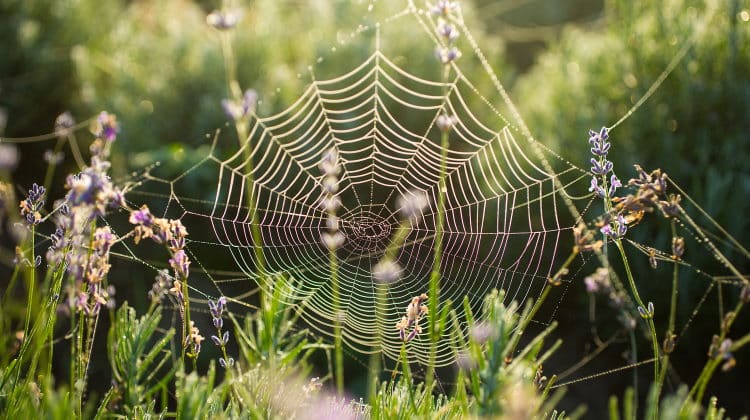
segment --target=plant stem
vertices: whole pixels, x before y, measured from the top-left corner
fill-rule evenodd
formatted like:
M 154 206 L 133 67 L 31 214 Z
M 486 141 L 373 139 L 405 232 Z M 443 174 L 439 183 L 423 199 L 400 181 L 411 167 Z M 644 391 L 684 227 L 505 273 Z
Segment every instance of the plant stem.
M 633 368 L 633 384 L 632 407 L 632 415 L 629 420 L 635 420 L 635 417 L 638 411 L 638 375 L 637 368 Z M 631 363 L 636 363 L 638 359 L 637 342 L 635 334 L 633 329 L 629 329 L 629 339 L 631 347 Z
M 380 352 L 374 350 L 370 357 L 368 380 L 368 386 L 369 390 L 368 395 L 371 402 L 375 401 L 380 384 L 379 385 L 380 367 Z M 375 309 L 376 327 L 376 342 L 380 343 L 383 338 L 382 330 L 383 328 L 381 317 L 385 312 L 386 292 L 386 286 L 379 282 L 375 282 L 376 292 L 376 305 Z
M 521 336 L 537 312 L 548 296 L 550 291 L 554 285 L 548 280 L 545 284 L 541 294 L 527 314 L 519 320 L 519 324 L 517 329 L 517 333 L 512 337 L 507 347 L 504 355 L 507 357 L 512 357 L 512 355 L 515 351 Z M 574 259 L 581 251 L 575 246 L 572 251 L 552 278 L 556 278 L 562 276 Z
M 679 263 L 677 259 L 675 259 L 673 265 L 672 286 L 670 302 L 670 308 L 668 326 L 665 340 L 671 341 L 675 330 L 676 316 L 676 310 L 678 290 L 679 267 Z M 656 400 L 658 401 L 661 388 L 662 388 L 669 365 L 670 353 L 665 350 L 662 361 L 662 366 L 657 385 L 658 388 L 656 396 Z M 673 217 L 670 224 L 673 241 L 676 236 L 676 223 Z
M 340 396 L 343 395 L 344 387 L 344 376 L 343 355 L 342 332 L 341 319 L 343 315 L 340 306 L 340 289 L 338 271 L 338 259 L 336 249 L 329 250 L 329 259 L 331 275 L 332 289 L 332 303 L 334 311 L 334 338 L 335 378 L 337 391 Z
M 30 251 L 30 259 L 29 261 L 31 266 L 29 272 L 27 307 L 24 330 L 24 345 L 20 355 L 23 355 L 25 349 L 27 348 L 31 338 L 31 332 L 29 328 L 33 304 L 33 300 L 35 289 L 35 281 L 36 283 L 35 275 L 36 271 L 35 262 L 35 234 L 36 230 L 34 225 L 31 226 Z
M 430 339 L 429 360 L 426 373 L 425 388 L 427 393 L 431 392 L 433 386 L 435 373 L 435 365 L 437 353 L 437 344 L 440 337 L 440 331 L 437 331 L 437 311 L 440 293 L 440 279 L 445 217 L 445 204 L 447 189 L 446 177 L 447 173 L 447 156 L 449 144 L 449 130 L 442 130 L 441 137 L 441 153 L 439 179 L 437 195 L 438 199 L 436 217 L 435 237 L 433 251 L 434 257 L 429 286 L 429 333 Z M 443 86 L 444 103 L 448 101 L 447 95 L 448 91 L 446 85 L 450 71 L 450 67 L 445 65 L 443 75 Z
M 263 252 L 263 244 L 255 202 L 256 198 L 253 188 L 255 184 L 253 175 L 252 146 L 248 130 L 249 126 L 248 116 L 244 116 L 241 120 L 233 120 L 241 149 L 242 148 L 244 161 L 243 172 L 246 178 L 247 190 L 245 205 L 247 206 L 250 218 L 250 226 L 254 249 L 259 287 L 259 298 L 265 338 L 264 342 L 268 346 L 265 350 L 270 361 L 273 353 L 273 341 L 272 336 L 274 316 L 271 309 L 270 285 L 266 276 L 265 259 Z M 235 58 L 231 41 L 231 36 L 229 32 L 222 32 L 220 35 L 222 55 L 224 60 L 228 94 L 231 99 L 239 102 L 242 98 L 242 92 L 237 78 Z
M 638 305 L 644 309 L 646 308 L 638 292 L 623 245 L 621 239 L 617 238 L 615 242 L 621 257 L 632 293 Z M 649 317 L 647 321 L 650 333 L 654 358 L 654 380 L 657 386 L 659 386 L 659 355 L 658 340 L 655 327 L 653 320 L 653 317 Z
M 55 161 L 57 155 L 61 150 L 64 143 L 64 137 L 59 137 L 50 160 L 48 163 L 46 171 L 43 185 L 46 191 L 50 191 L 49 190 L 51 186 L 52 180 L 57 164 L 56 159 Z
M 687 403 L 692 397 L 695 402 L 701 402 L 706 388 L 715 370 L 722 361 L 721 355 L 714 356 L 710 355 L 709 359 L 706 363 L 700 375 L 694 384 L 685 400 L 681 409 L 681 415 L 686 414 Z M 726 322 L 726 324 L 722 330 L 717 341 L 719 343 L 723 342 L 733 323 L 744 306 L 744 304 L 741 299 L 734 308 L 734 316 Z
M 181 281 L 182 286 L 181 287 L 183 295 L 184 303 L 184 317 L 183 336 L 183 340 L 181 344 L 182 350 L 182 355 L 184 360 L 186 345 L 187 347 L 187 334 L 190 334 L 191 330 L 190 308 L 189 291 L 188 280 L 186 276 L 182 276 Z

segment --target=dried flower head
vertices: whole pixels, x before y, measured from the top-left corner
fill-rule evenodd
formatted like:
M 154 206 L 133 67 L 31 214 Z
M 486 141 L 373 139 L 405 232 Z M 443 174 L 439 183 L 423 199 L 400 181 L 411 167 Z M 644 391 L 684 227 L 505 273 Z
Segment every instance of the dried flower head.
M 428 309 L 424 302 L 426 302 L 429 297 L 425 294 L 421 294 L 421 295 L 413 297 L 406 310 L 406 315 L 396 324 L 396 328 L 402 341 L 407 342 L 413 339 L 417 334 L 421 333 L 422 329 L 419 322 L 422 317 L 428 314 Z
M 184 296 L 182 292 L 182 283 L 178 280 L 174 280 L 172 284 L 172 287 L 168 291 L 172 294 L 181 302 L 184 300 Z
M 672 248 L 673 258 L 678 260 L 682 258 L 685 250 L 685 242 L 684 238 L 680 237 L 672 237 Z
M 681 200 L 681 196 L 678 194 L 669 194 L 666 200 L 662 200 L 658 202 L 659 209 L 661 210 L 664 217 L 669 218 L 674 217 L 678 217 L 680 213 L 681 208 L 680 204 Z
M 676 343 L 677 336 L 674 334 L 670 332 L 668 332 L 663 342 L 662 348 L 665 353 L 665 354 L 669 354 L 673 352 L 675 347 Z
M 205 338 L 201 335 L 199 329 L 195 325 L 194 321 L 190 321 L 189 336 L 188 334 L 186 346 L 191 344 L 193 348 L 192 351 L 193 355 L 197 355 L 200 351 L 202 342 Z
M 658 169 L 655 170 L 650 173 L 645 172 L 639 165 L 634 165 L 635 168 L 638 174 L 638 178 L 632 179 L 629 181 L 629 185 L 637 187 L 640 190 L 649 190 L 658 196 L 662 196 L 666 193 L 667 185 L 667 174 Z
M 740 294 L 740 298 L 742 302 L 746 304 L 750 302 L 750 284 L 745 284 L 742 288 Z
M 578 226 L 573 228 L 575 248 L 578 252 L 599 251 L 603 245 L 603 241 L 599 240 L 594 240 L 594 236 L 592 232 L 586 229 L 586 225 L 580 224 Z

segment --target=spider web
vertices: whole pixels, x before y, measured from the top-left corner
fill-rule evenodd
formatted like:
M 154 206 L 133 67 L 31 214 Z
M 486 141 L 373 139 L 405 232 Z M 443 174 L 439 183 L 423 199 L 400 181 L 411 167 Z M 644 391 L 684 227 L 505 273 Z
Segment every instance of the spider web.
M 438 44 L 427 12 L 409 3 L 409 7 L 374 24 L 357 27 L 350 39 L 371 34 L 373 41 L 363 59 L 349 69 L 325 70 L 325 56 L 309 67 L 310 84 L 286 110 L 270 116 L 253 117 L 248 141 L 239 149 L 224 144 L 235 140 L 216 134 L 206 157 L 178 177 L 164 180 L 148 169 L 144 182 L 133 181 L 129 197 L 133 206 L 143 202 L 131 196 L 153 197 L 164 206 L 163 214 L 181 218 L 190 231 L 187 249 L 194 263 L 190 286 L 192 310 L 221 295 L 252 313 L 254 295 L 283 276 L 295 282 L 286 302 L 296 308 L 304 322 L 323 335 L 331 335 L 336 314 L 332 305 L 328 252 L 320 238 L 327 231 L 326 214 L 320 209 L 322 173 L 316 168 L 324 151 L 336 147 L 343 167 L 338 195 L 344 206 L 338 217 L 347 241 L 338 252 L 341 288 L 341 316 L 344 341 L 358 353 L 378 353 L 395 360 L 402 344 L 394 327 L 412 297 L 427 292 L 432 261 L 441 146 L 435 118 L 443 112 L 457 116 L 448 151 L 444 250 L 442 260 L 440 307 L 450 299 L 460 318 L 464 296 L 476 308 L 490 289 L 506 289 L 506 300 L 522 301 L 538 296 L 547 279 L 561 263 L 558 251 L 571 247 L 572 228 L 588 212 L 594 198 L 587 191 L 589 174 L 535 140 L 462 20 L 457 22 L 468 47 L 446 83 L 432 74 L 414 74 L 409 64 L 429 59 L 430 48 Z M 671 179 L 668 184 L 685 198 L 696 218 L 685 215 L 677 222 L 678 233 L 686 238 L 688 249 L 703 248 L 722 266 L 699 268 L 684 260 L 676 262 L 706 282 L 705 292 L 690 307 L 692 312 L 677 330 L 678 343 L 711 299 L 717 299 L 719 320 L 728 314 L 723 302 L 725 294 L 733 300 L 748 278 L 733 265 L 735 258 L 746 267 L 750 252 Z M 428 193 L 430 206 L 413 226 L 397 260 L 405 269 L 400 281 L 389 286 L 385 313 L 376 313 L 372 272 L 399 221 L 398 197 L 416 189 Z M 380 45 L 380 32 L 414 24 L 423 28 L 428 47 L 405 56 Z M 709 21 L 707 17 L 674 55 L 667 67 L 633 106 L 610 129 L 617 127 L 644 104 L 684 57 Z M 617 338 L 614 334 L 557 376 L 563 381 L 582 370 Z M 617 367 L 602 364 L 594 373 L 554 385 L 572 385 L 653 362 L 652 358 Z M 665 263 L 674 263 L 671 253 L 627 239 L 630 249 Z M 447 337 L 442 337 L 436 362 L 441 367 L 452 363 L 459 348 Z M 409 344 L 409 357 L 425 364 L 428 360 L 426 339 L 419 336 Z M 121 241 L 124 250 L 116 256 L 156 269 L 159 264 L 143 257 Z M 247 199 L 251 190 L 262 240 L 253 243 Z M 56 139 L 55 133 L 27 138 L 1 138 L 2 142 L 26 143 Z M 467 62 L 484 67 L 486 80 L 475 70 L 470 81 L 462 69 Z M 571 268 L 570 278 L 581 279 L 586 261 L 580 258 Z M 553 319 L 569 282 L 555 289 L 557 301 L 549 319 Z M 265 271 L 259 272 L 255 257 L 258 248 L 265 258 Z M 340 45 L 330 53 L 342 53 Z M 89 120 L 75 126 L 81 130 Z M 172 324 L 178 323 L 175 309 Z
M 356 67 L 329 78 L 317 78 L 313 67 L 309 68 L 311 83 L 294 103 L 276 115 L 252 117 L 248 141 L 233 153 L 226 154 L 216 135 L 209 155 L 175 180 L 151 179 L 169 185 L 171 212 L 177 212 L 190 232 L 190 248 L 200 262 L 210 267 L 200 250 L 228 255 L 244 276 L 210 276 L 215 290 L 201 292 L 208 296 L 224 295 L 239 303 L 283 275 L 297 284 L 287 302 L 297 306 L 303 320 L 317 331 L 331 335 L 335 316 L 341 318 L 344 341 L 358 353 L 380 352 L 395 360 L 402 345 L 395 326 L 412 297 L 427 293 L 434 255 L 441 149 L 437 117 L 444 113 L 458 117 L 447 152 L 445 221 L 438 307 L 451 300 L 460 314 L 464 296 L 475 309 L 491 289 L 505 289 L 507 301 L 524 301 L 539 294 L 560 261 L 557 249 L 570 242 L 574 218 L 561 216 L 560 195 L 568 185 L 587 182 L 586 172 L 567 163 L 557 173 L 526 144 L 518 141 L 506 114 L 495 109 L 455 65 L 447 82 L 410 73 L 405 66 L 397 65 L 380 46 L 380 33 L 386 25 L 377 24 L 356 29 L 358 33 L 375 32 L 370 54 Z M 341 304 L 338 316 L 333 305 L 328 251 L 320 239 L 327 230 L 327 215 L 320 207 L 322 174 L 317 167 L 325 150 L 336 148 L 342 169 L 337 196 L 341 199 L 339 229 L 347 239 L 338 251 Z M 399 198 L 416 190 L 426 192 L 430 204 L 419 221 L 412 224 L 397 259 L 404 270 L 401 279 L 388 287 L 385 313 L 376 313 L 376 287 L 371 272 L 384 253 L 400 220 Z M 427 14 L 414 6 L 383 21 L 387 25 L 405 24 L 399 21 L 412 17 L 432 37 Z M 185 196 L 194 175 L 207 172 L 216 182 L 214 193 Z M 439 343 L 437 366 L 452 364 L 456 351 L 448 336 Z M 420 362 L 428 362 L 427 339 L 419 336 L 410 343 L 410 355 Z M 253 242 L 249 199 L 256 213 L 261 242 Z M 257 247 L 263 253 L 264 265 L 255 260 Z
M 445 193 L 445 219 L 438 308 L 451 301 L 461 321 L 464 297 L 476 309 L 491 289 L 504 289 L 506 302 L 536 298 L 572 247 L 572 229 L 590 208 L 593 198 L 587 191 L 590 175 L 535 140 L 464 23 L 458 20 L 462 35 L 469 47 L 457 64 L 451 65 L 450 80 L 442 81 L 434 74 L 414 74 L 408 63 L 423 61 L 431 47 L 408 56 L 390 54 L 380 42 L 382 32 L 404 25 L 419 25 L 433 48 L 437 44 L 428 13 L 410 4 L 407 9 L 373 24 L 356 28 L 352 36 L 373 35 L 366 55 L 349 69 L 326 70 L 324 56 L 308 68 L 309 84 L 287 109 L 269 116 L 252 115 L 248 138 L 240 148 L 226 146 L 234 140 L 224 133 L 213 136 L 210 152 L 198 163 L 175 179 L 161 179 L 148 172 L 147 181 L 134 195 L 159 185 L 159 197 L 169 196 L 164 212 L 180 218 L 190 231 L 188 250 L 202 270 L 192 275 L 191 297 L 197 304 L 222 295 L 248 308 L 261 287 L 268 293 L 276 280 L 287 277 L 295 286 L 285 298 L 305 323 L 322 335 L 332 336 L 334 319 L 341 320 L 343 341 L 358 354 L 379 353 L 396 360 L 402 344 L 395 326 L 412 297 L 428 292 L 434 245 L 438 196 Z M 412 226 L 397 259 L 404 270 L 399 281 L 388 286 L 384 313 L 378 313 L 373 271 L 400 222 L 399 198 L 416 190 L 426 192 L 430 206 Z M 336 148 L 342 169 L 339 181 L 339 229 L 347 238 L 337 253 L 341 295 L 339 313 L 333 305 L 329 252 L 320 238 L 328 229 L 326 212 L 321 208 L 323 175 L 317 167 L 324 151 Z M 441 145 L 437 117 L 444 113 L 457 116 L 447 152 L 446 191 L 439 191 Z M 453 364 L 460 348 L 446 334 L 438 344 L 436 366 Z M 428 363 L 428 344 L 426 334 L 409 342 L 409 357 L 420 363 Z M 687 42 L 653 86 L 616 126 L 645 102 L 692 44 Z M 485 69 L 487 80 L 479 80 L 475 70 L 471 81 L 461 69 L 467 62 Z M 568 285 L 553 289 L 551 320 Z M 571 268 L 571 278 L 579 277 L 586 260 L 579 258 Z M 261 240 L 253 242 L 253 207 Z M 697 226 L 683 228 L 694 236 L 704 237 Z M 209 191 L 198 188 L 207 179 L 214 183 Z M 631 243 L 645 255 L 653 248 Z M 477 86 L 494 88 L 486 98 Z M 256 259 L 258 250 L 264 258 L 263 271 Z M 669 256 L 663 252 L 657 256 L 668 262 Z M 342 53 L 341 44 L 330 53 Z M 717 279 L 712 277 L 707 296 Z

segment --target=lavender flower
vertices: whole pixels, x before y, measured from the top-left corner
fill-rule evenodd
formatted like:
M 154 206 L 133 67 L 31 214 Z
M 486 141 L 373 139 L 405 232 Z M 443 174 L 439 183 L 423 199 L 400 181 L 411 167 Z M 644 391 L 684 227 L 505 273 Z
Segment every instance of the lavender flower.
M 15 169 L 18 163 L 19 157 L 18 149 L 15 145 L 5 144 L 0 144 L 0 171 L 9 171 Z
M 182 279 L 189 277 L 189 269 L 190 261 L 187 255 L 183 249 L 179 249 L 178 251 L 174 253 L 173 257 L 169 259 L 169 263 L 175 273 L 175 276 Z
M 28 193 L 27 199 L 21 201 L 19 206 L 21 215 L 24 216 L 29 225 L 36 225 L 40 223 L 42 219 L 40 212 L 44 205 L 45 188 L 34 183 Z
M 116 140 L 116 137 L 120 130 L 119 124 L 117 123 L 116 116 L 105 111 L 102 111 L 98 116 L 91 131 L 97 137 L 108 142 L 112 142 Z
M 437 59 L 444 65 L 450 64 L 456 60 L 461 57 L 461 52 L 455 47 L 439 47 L 435 53 Z
M 375 265 L 372 270 L 373 277 L 376 282 L 383 284 L 390 284 L 401 278 L 403 270 L 399 263 L 388 258 L 384 258 Z
M 153 222 L 153 218 L 148 207 L 145 205 L 138 210 L 132 211 L 128 221 L 132 224 L 142 225 L 146 227 L 150 227 Z
M 606 195 L 604 188 L 603 189 L 600 185 L 599 187 L 599 182 L 597 177 L 592 177 L 591 182 L 591 184 L 589 190 L 591 192 L 595 192 L 599 198 L 604 198 Z
M 439 0 L 436 4 L 431 7 L 431 13 L 436 16 L 441 16 L 447 18 L 453 14 L 459 12 L 459 5 L 457 1 Z
M 345 235 L 339 232 L 325 232 L 321 235 L 321 239 L 326 248 L 332 251 L 337 249 L 341 247 L 345 243 L 346 239 Z
M 229 331 L 222 331 L 223 325 L 223 315 L 226 310 L 227 298 L 223 296 L 215 301 L 209 300 L 208 304 L 210 313 L 212 317 L 213 324 L 217 331 L 217 335 L 212 335 L 211 339 L 216 346 L 221 348 L 224 357 L 220 357 L 219 362 L 221 366 L 225 368 L 234 364 L 234 359 L 226 355 L 226 345 L 229 341 Z
M 438 35 L 448 44 L 452 44 L 459 37 L 459 33 L 456 29 L 455 26 L 443 20 L 441 20 L 438 25 L 437 30 Z
M 220 31 L 225 31 L 234 28 L 240 20 L 240 14 L 236 11 L 212 11 L 206 18 L 207 24 Z
M 429 200 L 427 195 L 424 191 L 418 190 L 411 190 L 400 197 L 398 204 L 403 218 L 412 222 L 413 223 L 417 223 L 421 217 L 424 211 L 429 205 Z
M 494 340 L 498 336 L 498 332 L 496 328 L 492 325 L 486 322 L 482 322 L 480 321 L 471 326 L 470 331 L 470 335 L 473 341 L 479 344 L 483 344 L 490 340 Z
M 64 157 L 64 152 L 54 152 L 53 150 L 47 149 L 43 155 L 43 160 L 51 165 L 57 165 L 63 161 Z
M 604 267 L 599 267 L 596 272 L 591 275 L 587 276 L 584 281 L 586 287 L 586 291 L 590 293 L 607 292 L 611 291 L 611 284 L 609 278 L 609 270 Z
M 59 115 L 55 120 L 54 127 L 55 134 L 59 137 L 65 137 L 71 134 L 71 130 L 75 125 L 75 120 L 72 115 L 69 111 L 65 111 Z
M 166 268 L 158 271 L 157 275 L 151 289 L 148 293 L 148 296 L 154 304 L 160 303 L 163 298 L 167 295 L 170 282 L 169 274 Z
M 618 214 L 615 221 L 606 223 L 602 226 L 600 230 L 604 235 L 617 239 L 624 237 L 627 231 L 628 227 L 627 222 L 622 214 Z
M 442 114 L 437 117 L 435 124 L 441 132 L 448 132 L 452 130 L 454 126 L 458 123 L 457 117 L 453 115 Z
M 608 142 L 609 135 L 607 127 L 602 127 L 599 132 L 589 130 L 589 143 L 591 146 L 591 153 L 595 156 L 590 159 L 591 166 L 590 170 L 593 175 L 589 191 L 593 192 L 599 197 L 604 199 L 613 198 L 617 188 L 622 187 L 622 184 L 618 177 L 613 173 L 613 163 L 606 159 L 612 144 Z M 606 177 L 611 173 L 608 180 Z M 609 185 L 607 188 L 607 181 L 609 181 Z
M 241 100 L 223 99 L 221 103 L 223 109 L 228 118 L 235 121 L 239 121 L 244 119 L 252 113 L 256 108 L 258 96 L 256 90 L 250 89 L 246 90 Z
M 611 176 L 610 180 L 609 197 L 613 197 L 615 193 L 617 188 L 622 187 L 622 183 L 621 182 L 614 173 Z

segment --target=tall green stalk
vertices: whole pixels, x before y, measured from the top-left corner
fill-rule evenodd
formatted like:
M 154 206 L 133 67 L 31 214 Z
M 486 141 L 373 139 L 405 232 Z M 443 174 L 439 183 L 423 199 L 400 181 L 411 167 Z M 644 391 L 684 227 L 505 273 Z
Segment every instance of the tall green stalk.
M 273 329 L 273 314 L 271 310 L 270 295 L 270 285 L 266 276 L 266 265 L 263 250 L 263 243 L 259 225 L 259 220 L 255 203 L 256 199 L 253 188 L 255 184 L 253 175 L 254 167 L 252 159 L 252 145 L 249 133 L 249 116 L 244 116 L 240 119 L 233 119 L 238 139 L 239 145 L 242 149 L 244 162 L 243 173 L 246 178 L 247 192 L 245 196 L 245 202 L 250 218 L 250 226 L 256 264 L 256 272 L 258 276 L 260 309 L 264 327 L 265 343 L 270 347 L 274 341 L 271 336 Z M 222 56 L 224 60 L 228 93 L 231 100 L 237 102 L 241 101 L 243 95 L 236 74 L 236 66 L 230 33 L 223 31 L 220 35 Z M 273 349 L 269 347 L 264 350 L 272 361 Z
M 440 336 L 440 332 L 437 327 L 438 305 L 440 294 L 440 281 L 445 217 L 445 204 L 447 189 L 447 155 L 449 146 L 450 130 L 444 128 L 441 132 L 441 153 L 436 218 L 435 237 L 433 251 L 434 257 L 429 286 L 429 335 L 430 339 L 429 360 L 427 368 L 425 384 L 428 392 L 432 389 L 434 382 L 437 347 Z M 448 89 L 447 84 L 451 68 L 445 64 L 443 74 L 443 91 L 444 101 L 447 102 Z
M 338 258 L 336 249 L 329 249 L 329 262 L 331 274 L 332 294 L 332 303 L 334 310 L 334 348 L 335 368 L 334 372 L 337 391 L 339 395 L 343 395 L 344 387 L 343 347 L 340 302 L 340 291 L 338 267 Z
M 626 271 L 626 275 L 632 292 L 637 304 L 646 311 L 647 306 L 643 302 L 637 289 L 627 257 L 621 239 L 618 238 L 614 241 L 619 252 Z M 653 319 L 653 314 L 649 314 L 646 320 L 648 325 L 652 343 L 652 347 L 654 358 L 654 381 L 657 387 L 659 386 L 659 346 L 655 326 Z M 657 395 L 660 390 L 657 389 Z
M 672 288 L 670 296 L 670 310 L 667 330 L 664 342 L 664 354 L 662 360 L 662 366 L 657 384 L 656 399 L 658 400 L 669 366 L 670 353 L 674 344 L 673 338 L 675 330 L 677 298 L 678 294 L 679 262 L 676 257 L 673 263 L 672 284 Z M 673 217 L 670 222 L 670 226 L 673 240 L 677 238 L 676 229 L 676 223 Z

